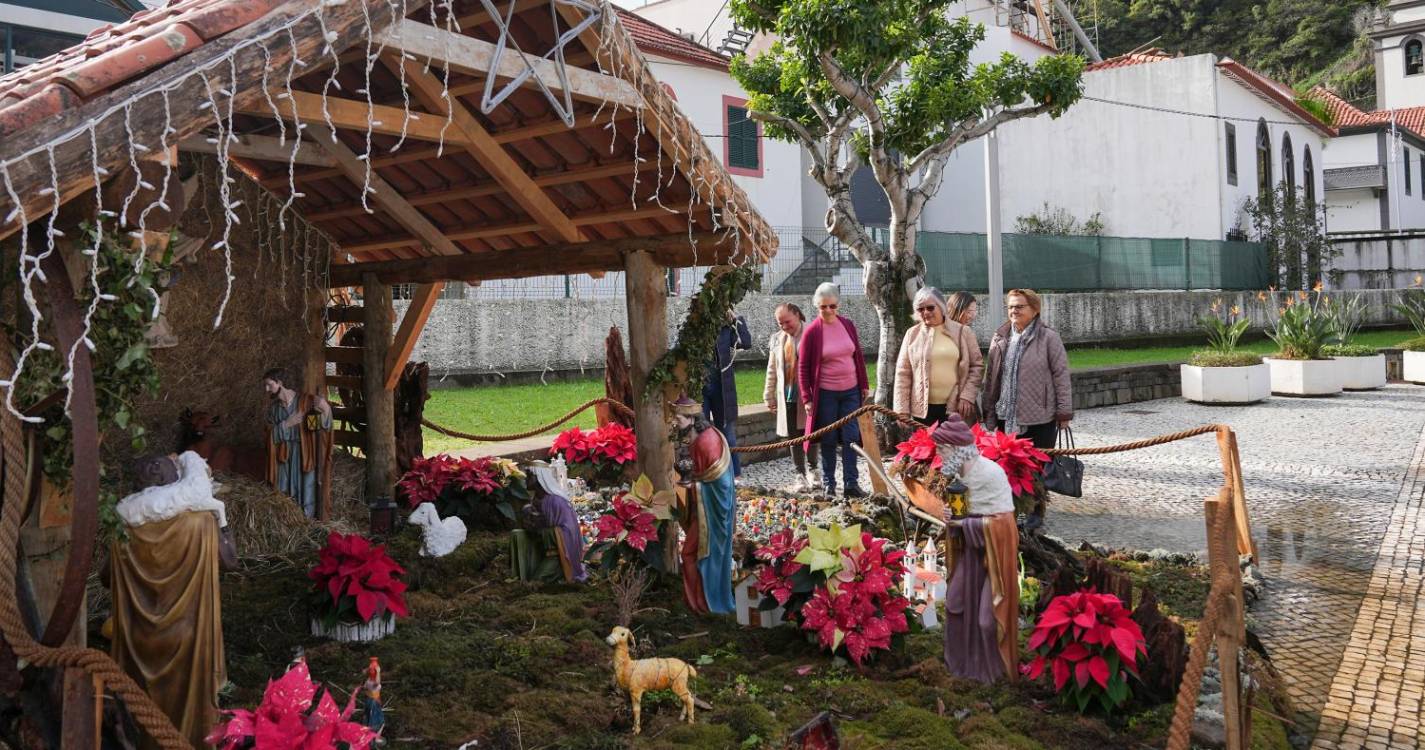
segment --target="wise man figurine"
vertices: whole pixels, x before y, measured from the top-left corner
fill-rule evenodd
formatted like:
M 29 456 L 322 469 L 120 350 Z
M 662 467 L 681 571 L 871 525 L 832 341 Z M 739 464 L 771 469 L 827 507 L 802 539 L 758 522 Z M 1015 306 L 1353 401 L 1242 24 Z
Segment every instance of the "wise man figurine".
M 679 485 L 684 488 L 681 523 L 687 533 L 680 552 L 685 601 L 693 611 L 703 613 L 733 614 L 735 610 L 731 568 L 736 517 L 734 476 L 731 451 L 725 436 L 704 418 L 701 404 L 685 396 L 671 404 L 676 426 L 678 443 L 675 467 L 679 475 Z
M 1003 678 L 1015 679 L 1018 665 L 1018 533 L 1014 516 L 1013 496 L 1006 474 L 997 463 L 979 454 L 972 431 L 958 415 L 952 413 L 932 431 L 932 436 L 942 461 L 941 472 L 959 480 L 963 484 L 968 506 L 965 513 L 957 516 L 949 503 L 945 512 L 947 543 L 947 588 L 945 596 L 944 656 L 948 670 L 955 676 L 987 683 Z
M 262 375 L 262 384 L 270 399 L 267 415 L 267 482 L 277 490 L 293 498 L 309 519 L 329 514 L 332 443 L 332 411 L 329 403 L 319 395 L 308 393 L 299 394 L 293 389 L 291 376 L 283 368 L 272 368 Z

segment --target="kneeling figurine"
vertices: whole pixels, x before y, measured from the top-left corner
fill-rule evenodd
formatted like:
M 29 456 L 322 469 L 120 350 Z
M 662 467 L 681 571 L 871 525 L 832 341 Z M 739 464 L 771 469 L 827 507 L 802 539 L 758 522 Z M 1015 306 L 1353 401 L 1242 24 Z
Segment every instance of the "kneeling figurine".
M 633 734 L 641 733 L 641 698 L 644 693 L 652 690 L 671 689 L 684 705 L 678 719 L 694 724 L 694 700 L 688 688 L 688 679 L 697 675 L 693 667 L 676 658 L 654 658 L 633 660 L 629 656 L 629 648 L 634 644 L 634 636 L 627 627 L 616 626 L 605 641 L 614 648 L 613 668 L 617 685 L 629 693 L 633 719 Z

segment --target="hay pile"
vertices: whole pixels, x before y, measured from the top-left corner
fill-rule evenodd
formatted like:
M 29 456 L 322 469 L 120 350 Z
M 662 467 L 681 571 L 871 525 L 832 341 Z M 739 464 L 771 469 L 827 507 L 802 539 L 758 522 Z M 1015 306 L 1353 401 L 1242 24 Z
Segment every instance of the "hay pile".
M 214 479 L 222 487 L 216 494 L 226 505 L 229 526 L 233 532 L 239 558 L 244 567 L 285 564 L 304 568 L 331 530 L 343 533 L 365 533 L 369 527 L 369 512 L 364 499 L 363 462 L 342 454 L 336 454 L 333 467 L 332 518 L 324 522 L 308 520 L 293 500 L 262 483 L 238 475 L 218 474 Z

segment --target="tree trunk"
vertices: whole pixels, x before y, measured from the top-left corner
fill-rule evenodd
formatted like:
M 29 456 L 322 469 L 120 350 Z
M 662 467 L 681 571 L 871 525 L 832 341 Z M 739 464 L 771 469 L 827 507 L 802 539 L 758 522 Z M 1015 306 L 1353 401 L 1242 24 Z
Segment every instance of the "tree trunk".
M 877 357 L 878 373 L 874 393 L 875 403 L 892 408 L 895 368 L 902 342 L 906 333 L 915 321 L 911 295 L 907 293 L 908 283 L 923 271 L 923 262 L 915 251 L 916 228 L 900 223 L 893 215 L 889 243 L 889 255 L 864 263 L 866 296 L 878 313 L 880 338 Z

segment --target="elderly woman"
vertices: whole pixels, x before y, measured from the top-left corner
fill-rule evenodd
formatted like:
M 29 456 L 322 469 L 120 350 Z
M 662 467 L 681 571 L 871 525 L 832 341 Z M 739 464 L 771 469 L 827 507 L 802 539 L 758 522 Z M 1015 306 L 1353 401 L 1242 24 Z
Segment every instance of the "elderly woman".
M 794 425 L 800 433 L 803 414 L 799 406 L 798 369 L 797 351 L 805 327 L 805 318 L 800 308 L 793 303 L 781 303 L 775 310 L 775 319 L 779 329 L 771 335 L 768 345 L 769 354 L 764 389 L 764 403 L 775 416 L 776 434 L 781 437 L 790 437 Z M 797 479 L 790 489 L 794 492 L 806 491 L 820 485 L 816 475 L 817 464 L 815 451 L 807 451 L 804 443 L 797 443 L 789 450 L 797 472 Z
M 806 429 L 808 433 L 837 421 L 855 411 L 869 394 L 869 384 L 859 336 L 852 321 L 838 314 L 839 290 L 835 284 L 823 283 L 815 291 L 813 301 L 820 314 L 806 327 L 798 352 L 798 381 L 806 419 Z M 866 493 L 859 487 L 856 454 L 851 446 L 861 439 L 858 424 L 853 420 L 821 438 L 822 473 L 827 495 L 835 494 L 836 447 L 841 446 L 843 469 L 843 495 L 848 498 L 863 497 Z
M 957 291 L 949 297 L 946 304 L 949 311 L 947 317 L 955 322 L 968 327 L 972 325 L 978 314 L 978 306 L 976 298 L 970 293 L 966 291 Z
M 925 425 L 943 422 L 949 413 L 958 413 L 967 423 L 976 421 L 976 405 L 983 374 L 983 359 L 973 332 L 968 327 L 948 318 L 945 299 L 935 287 L 924 287 L 915 295 L 913 303 L 919 322 L 905 334 L 896 366 L 893 405 L 895 411 L 908 414 Z
M 1005 296 L 1009 320 L 996 331 L 990 345 L 982 404 L 986 423 L 991 427 L 999 426 L 1004 432 L 1031 439 L 1037 448 L 1054 448 L 1058 428 L 1067 427 L 1073 416 L 1071 384 L 1066 351 L 1059 334 L 1041 321 L 1041 297 L 1031 289 L 1012 289 Z

